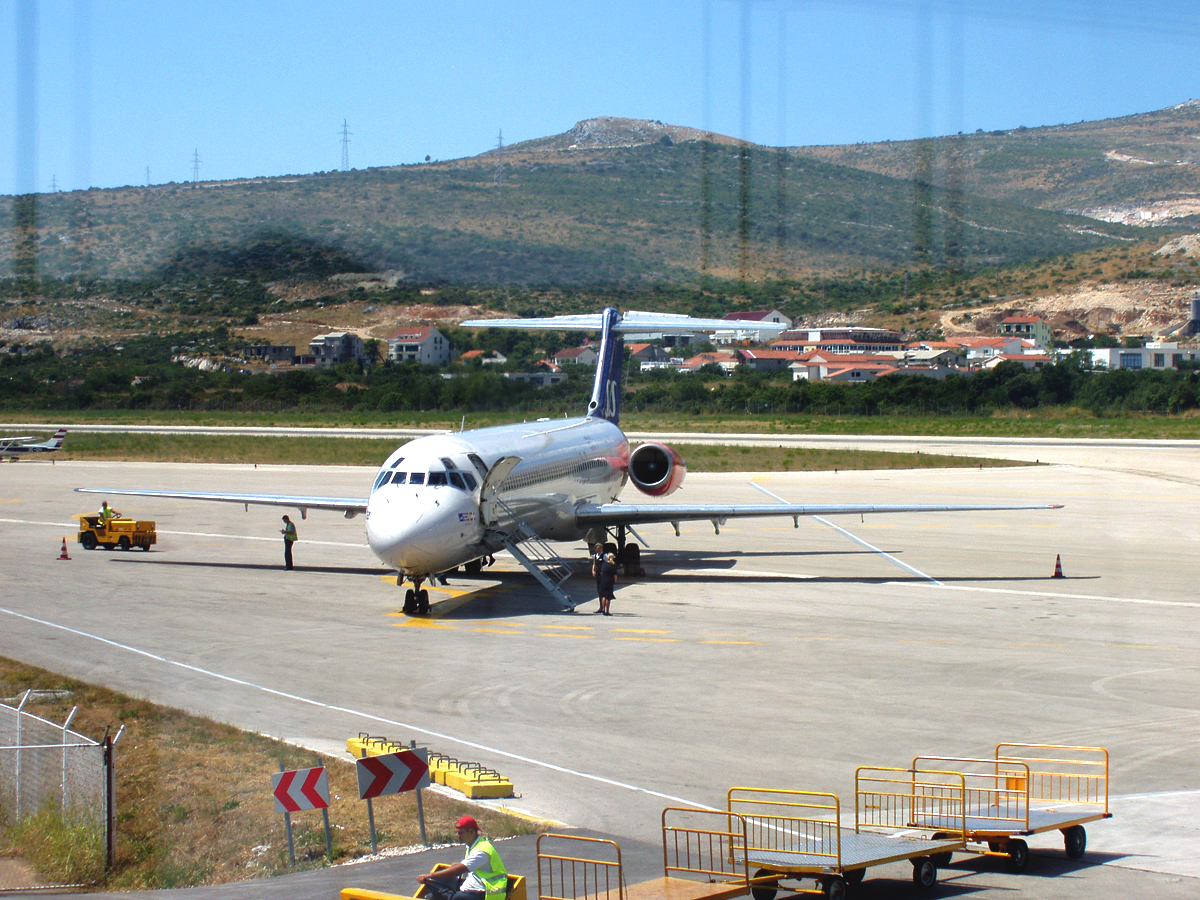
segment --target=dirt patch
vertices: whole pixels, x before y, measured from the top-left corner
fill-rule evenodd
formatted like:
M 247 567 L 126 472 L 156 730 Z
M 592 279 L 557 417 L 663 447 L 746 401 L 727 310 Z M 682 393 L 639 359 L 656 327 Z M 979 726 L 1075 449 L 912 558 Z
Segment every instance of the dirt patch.
M 947 337 L 958 336 L 995 336 L 999 322 L 1007 316 L 1021 314 L 1040 316 L 1048 322 L 1057 340 L 1068 340 L 1106 333 L 1165 336 L 1187 323 L 1190 313 L 1190 298 L 1195 292 L 1193 288 L 1173 287 L 1156 281 L 1103 285 L 1085 284 L 1062 293 L 1032 298 L 1015 306 L 1011 300 L 965 311 L 958 310 L 941 313 L 940 323 Z

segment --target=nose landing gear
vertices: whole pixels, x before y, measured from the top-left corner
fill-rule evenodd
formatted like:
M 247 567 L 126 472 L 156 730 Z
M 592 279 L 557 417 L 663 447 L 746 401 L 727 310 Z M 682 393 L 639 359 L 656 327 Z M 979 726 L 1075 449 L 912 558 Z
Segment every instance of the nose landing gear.
M 428 615 L 430 607 L 428 591 L 420 588 L 425 576 L 413 575 L 412 579 L 413 587 L 406 590 L 402 612 L 407 615 Z M 403 575 L 398 578 L 398 585 L 404 585 Z

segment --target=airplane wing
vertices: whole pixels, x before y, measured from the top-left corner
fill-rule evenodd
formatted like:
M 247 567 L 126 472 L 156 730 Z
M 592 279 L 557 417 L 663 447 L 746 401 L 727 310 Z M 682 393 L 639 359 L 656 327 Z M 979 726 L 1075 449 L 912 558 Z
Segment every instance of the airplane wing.
M 583 505 L 576 509 L 576 521 L 583 526 L 610 526 L 703 520 L 710 520 L 716 525 L 723 524 L 728 519 L 739 518 L 787 516 L 797 520 L 799 516 L 855 515 L 913 512 L 999 511 L 1003 510 L 1062 509 L 1062 504 L 963 505 L 917 504 L 907 505 L 885 504 L 751 504 L 747 505 L 685 504 L 643 504 L 608 503 L 600 505 Z
M 15 436 L 13 437 L 8 437 L 0 438 L 0 448 L 8 447 L 13 444 L 32 441 L 34 440 L 34 436 Z
M 367 510 L 367 500 L 355 498 L 230 493 L 120 489 L 75 488 L 75 492 L 111 495 L 145 496 L 181 500 L 194 500 L 236 503 L 246 505 L 260 505 L 299 509 L 303 518 L 309 509 L 316 509 L 341 512 L 348 520 Z
M 711 331 L 757 331 L 765 335 L 773 335 L 786 330 L 787 326 L 780 323 L 698 318 L 677 314 L 631 311 L 624 311 L 613 327 L 614 332 L 653 332 L 671 334 L 688 334 Z M 575 331 L 594 331 L 602 329 L 603 313 L 596 313 L 524 319 L 493 319 L 467 320 L 460 323 L 460 327 L 497 327 L 513 329 Z

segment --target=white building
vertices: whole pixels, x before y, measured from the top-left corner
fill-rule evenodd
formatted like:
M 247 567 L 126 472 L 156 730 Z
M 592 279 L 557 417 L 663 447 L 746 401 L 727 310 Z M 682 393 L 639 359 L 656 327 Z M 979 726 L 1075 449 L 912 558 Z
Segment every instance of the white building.
M 1089 350 L 1093 365 L 1100 368 L 1114 369 L 1140 369 L 1147 368 L 1160 369 L 1177 368 L 1182 362 L 1193 362 L 1200 358 L 1200 348 L 1179 348 L 1175 342 L 1148 342 L 1144 348 L 1093 348 Z
M 413 327 L 399 330 L 388 339 L 389 349 L 388 353 L 389 359 L 398 362 L 412 361 L 424 365 L 439 366 L 448 364 L 452 357 L 452 349 L 447 339 L 434 327 Z

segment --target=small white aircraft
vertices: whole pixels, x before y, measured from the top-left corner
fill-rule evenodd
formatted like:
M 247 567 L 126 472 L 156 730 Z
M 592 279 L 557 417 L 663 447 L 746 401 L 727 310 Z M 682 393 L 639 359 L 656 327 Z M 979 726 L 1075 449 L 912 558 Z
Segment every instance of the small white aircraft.
M 626 531 L 645 523 L 672 523 L 678 535 L 680 521 L 710 520 L 716 530 L 730 518 L 788 516 L 798 525 L 799 516 L 907 512 L 980 511 L 1061 508 L 1046 504 L 994 505 L 767 504 L 729 505 L 615 502 L 627 481 L 643 494 L 657 499 L 675 492 L 685 479 L 686 464 L 678 452 L 665 444 L 644 443 L 632 450 L 619 425 L 624 333 L 688 334 L 730 329 L 729 321 L 609 309 L 598 314 L 529 319 L 464 321 L 463 326 L 602 332 L 593 392 L 584 417 L 541 421 L 420 437 L 396 449 L 379 468 L 367 499 L 331 497 L 117 489 L 77 488 L 81 492 L 227 502 L 297 508 L 305 518 L 309 509 L 338 510 L 348 519 L 365 512 L 367 539 L 375 556 L 413 582 L 405 597 L 405 613 L 427 613 L 430 602 L 422 584 L 436 574 L 464 565 L 469 574 L 480 572 L 483 560 L 504 547 L 570 611 L 575 605 L 559 586 L 570 571 L 544 541 L 603 542 L 611 532 L 617 539 L 618 552 L 625 553 Z M 781 324 L 737 322 L 738 329 L 778 332 Z
M 51 438 L 42 442 L 30 443 L 36 440 L 33 436 L 6 437 L 0 438 L 0 457 L 7 456 L 16 461 L 22 455 L 33 453 L 45 453 L 58 451 L 62 446 L 68 429 L 58 429 Z

